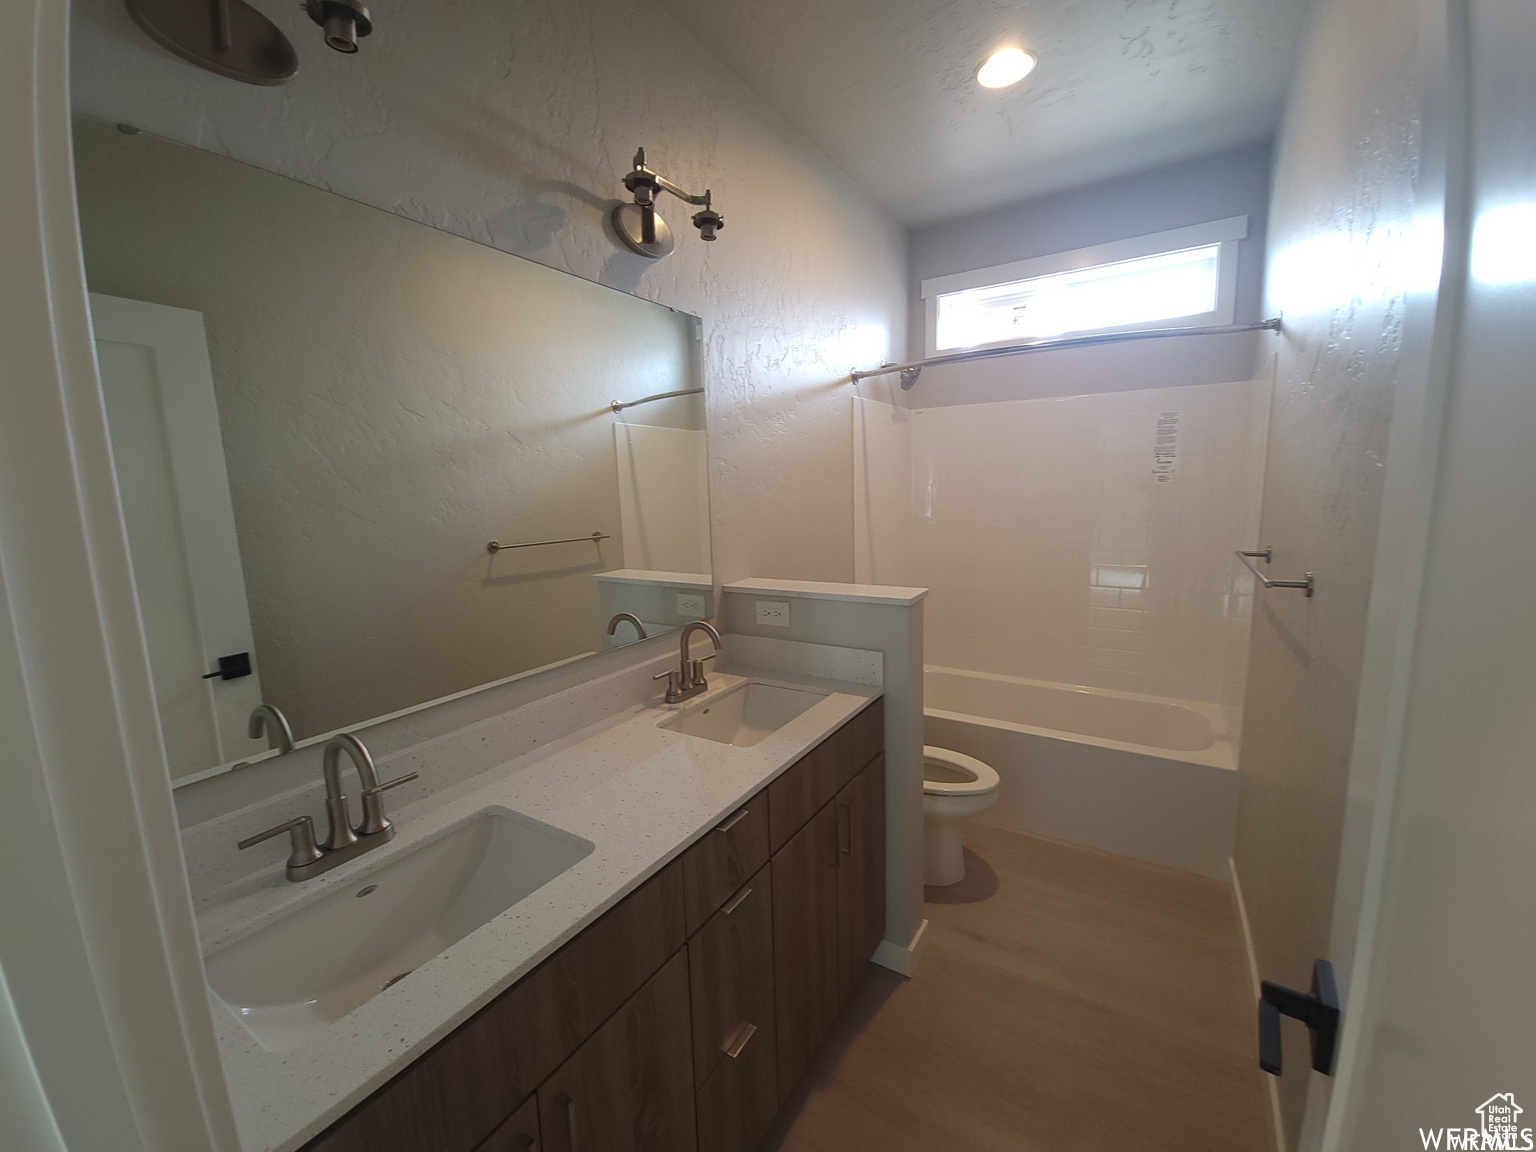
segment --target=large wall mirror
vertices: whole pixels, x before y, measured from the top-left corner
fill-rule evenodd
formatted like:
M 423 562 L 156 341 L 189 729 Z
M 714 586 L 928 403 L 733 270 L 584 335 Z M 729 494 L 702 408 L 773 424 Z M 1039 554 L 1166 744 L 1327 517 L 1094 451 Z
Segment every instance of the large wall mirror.
M 300 742 L 713 615 L 698 319 L 213 153 L 82 118 L 75 122 L 77 179 L 87 276 L 111 443 L 172 777 L 180 783 L 274 754 L 282 728 L 260 705 L 279 710 Z M 615 412 L 612 404 L 680 392 Z

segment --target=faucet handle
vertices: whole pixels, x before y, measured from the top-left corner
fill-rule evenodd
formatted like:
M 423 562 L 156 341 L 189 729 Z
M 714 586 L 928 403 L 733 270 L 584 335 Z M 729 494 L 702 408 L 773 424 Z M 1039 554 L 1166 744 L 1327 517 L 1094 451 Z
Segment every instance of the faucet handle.
M 418 779 L 419 773 L 411 772 L 404 775 L 362 790 L 363 818 L 362 824 L 356 829 L 358 835 L 370 835 L 379 833 L 391 827 L 390 822 L 384 818 L 381 796 L 383 792 Z
M 290 835 L 290 852 L 287 862 L 287 868 L 292 870 L 321 860 L 322 854 L 315 844 L 313 822 L 310 816 L 303 815 L 239 841 L 237 847 L 243 850 L 285 833 Z

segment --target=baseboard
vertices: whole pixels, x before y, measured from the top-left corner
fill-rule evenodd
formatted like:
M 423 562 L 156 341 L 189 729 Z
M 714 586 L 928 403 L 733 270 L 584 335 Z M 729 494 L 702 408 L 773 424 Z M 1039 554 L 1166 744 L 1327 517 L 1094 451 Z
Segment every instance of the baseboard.
M 1249 919 L 1234 859 L 1229 857 L 1228 864 L 1236 916 L 1240 930 L 1253 998 L 1256 1005 L 1261 993 L 1261 978 Z M 1270 1143 L 1269 1152 L 1285 1152 L 1284 1128 L 1278 1093 L 1278 1079 L 1265 1073 L 1265 1099 L 1270 1122 L 1266 1133 Z
M 909 942 L 904 946 L 888 940 L 882 940 L 871 959 L 876 963 L 909 978 L 914 975 L 916 967 L 926 943 L 929 921 L 924 918 Z

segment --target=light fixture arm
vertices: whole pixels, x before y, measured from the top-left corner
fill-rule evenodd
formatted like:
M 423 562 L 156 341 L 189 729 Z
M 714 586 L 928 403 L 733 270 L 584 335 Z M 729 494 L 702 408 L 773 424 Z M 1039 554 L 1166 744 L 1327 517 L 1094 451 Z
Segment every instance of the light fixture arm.
M 613 223 L 616 235 L 630 250 L 656 260 L 669 254 L 673 248 L 671 233 L 655 210 L 658 193 L 665 192 L 701 210 L 693 215 L 692 222 L 705 242 L 713 241 L 724 225 L 723 216 L 713 209 L 711 189 L 699 194 L 691 193 L 646 166 L 643 146 L 635 154 L 632 170 L 623 177 L 623 184 L 633 197 L 633 206 L 621 205 L 613 212 Z

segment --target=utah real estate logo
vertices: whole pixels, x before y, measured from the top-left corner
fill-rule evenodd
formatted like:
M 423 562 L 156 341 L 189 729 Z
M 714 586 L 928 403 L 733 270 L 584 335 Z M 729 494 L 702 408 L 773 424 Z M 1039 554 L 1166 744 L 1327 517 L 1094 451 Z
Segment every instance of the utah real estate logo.
M 1515 1101 L 1512 1093 L 1501 1093 L 1493 1096 L 1475 1109 L 1480 1119 L 1480 1129 L 1466 1128 L 1418 1129 L 1425 1150 L 1478 1150 L 1536 1150 L 1531 1128 L 1521 1128 L 1519 1118 L 1523 1110 Z

